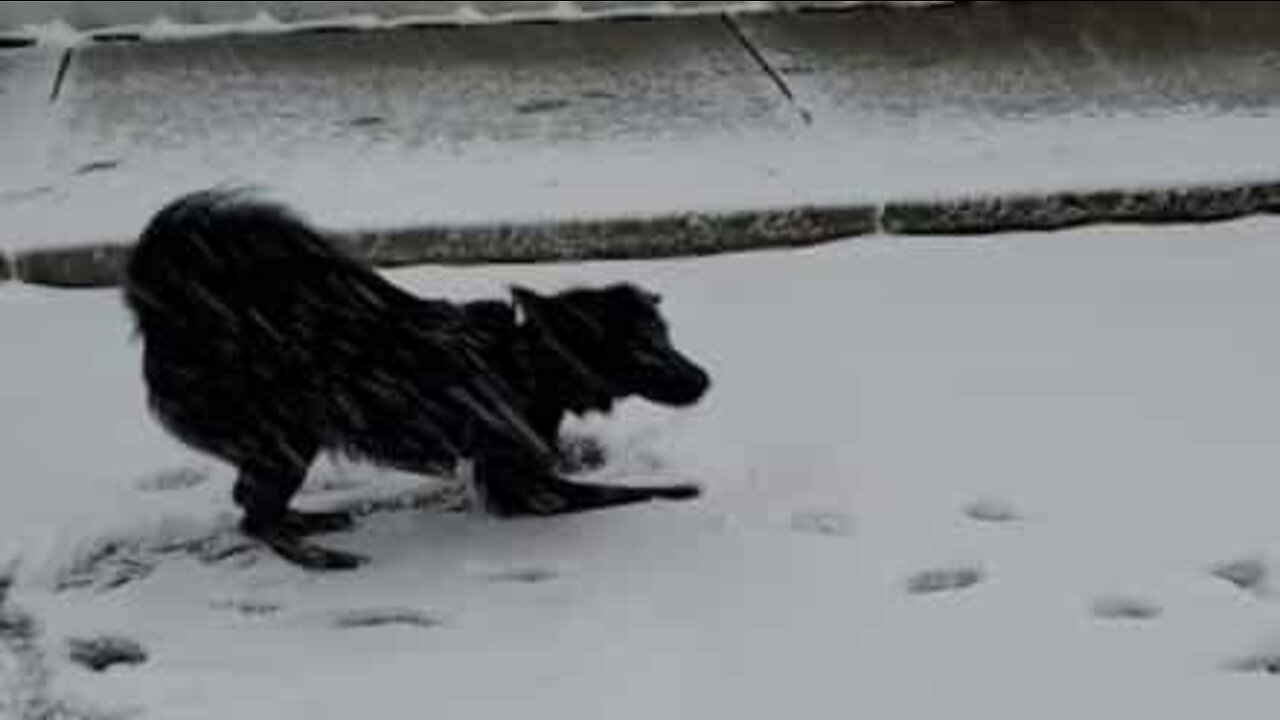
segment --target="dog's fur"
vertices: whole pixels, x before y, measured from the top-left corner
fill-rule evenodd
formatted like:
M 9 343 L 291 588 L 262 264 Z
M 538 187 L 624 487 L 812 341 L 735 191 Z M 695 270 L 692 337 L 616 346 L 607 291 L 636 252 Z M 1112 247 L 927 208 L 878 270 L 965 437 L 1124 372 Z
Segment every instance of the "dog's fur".
M 315 457 L 323 451 L 340 452 L 409 471 L 426 472 L 468 457 L 475 461 L 475 479 L 492 509 L 501 514 L 556 514 L 663 498 L 696 497 L 697 487 L 682 485 L 650 487 L 603 486 L 567 481 L 556 472 L 559 427 L 567 414 L 610 410 L 616 401 L 634 395 L 677 407 L 695 403 L 709 387 L 708 374 L 672 347 L 654 295 L 631 285 L 572 290 L 549 297 L 515 287 L 512 303 L 492 300 L 461 304 L 419 298 L 399 289 L 283 208 L 234 191 L 207 191 L 179 198 L 154 217 L 126 262 L 124 294 L 145 345 L 144 374 L 153 413 L 178 439 L 233 464 L 240 471 L 233 496 L 244 512 L 242 527 L 289 560 L 311 568 L 350 568 L 361 558 L 305 543 L 303 535 L 347 528 L 351 519 L 336 514 L 303 514 L 288 507 Z

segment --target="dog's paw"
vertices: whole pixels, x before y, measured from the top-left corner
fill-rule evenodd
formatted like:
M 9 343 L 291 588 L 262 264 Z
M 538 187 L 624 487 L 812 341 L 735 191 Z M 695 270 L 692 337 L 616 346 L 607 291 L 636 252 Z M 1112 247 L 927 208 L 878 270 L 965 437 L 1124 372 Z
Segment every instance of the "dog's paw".
M 248 536 L 262 543 L 282 559 L 304 569 L 318 572 L 355 570 L 368 562 L 367 557 L 332 549 L 309 543 L 283 525 L 275 525 L 264 528 L 247 521 L 241 523 L 241 530 Z

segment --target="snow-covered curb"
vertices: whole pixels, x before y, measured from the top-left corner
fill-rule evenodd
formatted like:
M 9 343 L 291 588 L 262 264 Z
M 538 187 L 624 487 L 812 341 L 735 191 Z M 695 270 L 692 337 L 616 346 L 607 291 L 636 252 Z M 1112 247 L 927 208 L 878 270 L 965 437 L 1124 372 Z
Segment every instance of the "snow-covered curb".
M 658 258 L 715 254 L 787 247 L 806 247 L 877 232 L 893 235 L 986 234 L 1031 230 L 1049 230 L 1108 223 L 1166 223 L 1209 222 L 1280 212 L 1280 180 L 1251 183 L 1173 186 L 1161 188 L 1062 191 L 1056 193 L 894 201 L 882 205 L 856 204 L 680 214 L 588 220 L 555 220 L 517 224 L 426 225 L 359 232 L 348 238 L 362 255 L 383 268 L 421 264 L 464 264 Z M 130 243 L 118 241 L 21 252 L 7 259 L 0 255 L 0 281 L 11 279 L 36 285 L 76 288 L 114 286 Z
M 624 2 L 602 3 L 555 2 L 452 2 L 242 3 L 204 2 L 120 3 L 116 2 L 46 3 L 22 3 L 23 7 L 12 9 L 12 4 L 0 4 L 0 38 L 16 44 L 41 44 L 63 47 L 97 39 L 158 41 L 228 35 L 347 30 L 357 31 L 416 26 L 461 26 L 534 22 L 576 22 L 611 19 L 676 17 L 724 14 L 842 10 L 864 5 L 912 8 L 951 4 L 951 0 L 854 0 L 842 2 L 769 2 L 740 0 L 725 2 Z

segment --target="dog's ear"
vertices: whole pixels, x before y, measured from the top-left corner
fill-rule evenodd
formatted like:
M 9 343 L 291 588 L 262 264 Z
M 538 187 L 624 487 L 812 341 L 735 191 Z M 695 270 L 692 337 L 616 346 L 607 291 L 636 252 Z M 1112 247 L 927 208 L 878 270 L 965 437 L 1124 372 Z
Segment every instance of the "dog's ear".
M 625 284 L 615 285 L 610 289 L 615 293 L 622 296 L 628 296 L 652 308 L 656 308 L 660 306 L 662 302 L 662 297 L 658 294 L 633 283 L 623 283 Z
M 546 298 L 531 290 L 522 286 L 513 285 L 510 289 L 511 294 L 519 315 L 534 321 L 539 321 L 545 317 L 544 309 L 546 304 Z

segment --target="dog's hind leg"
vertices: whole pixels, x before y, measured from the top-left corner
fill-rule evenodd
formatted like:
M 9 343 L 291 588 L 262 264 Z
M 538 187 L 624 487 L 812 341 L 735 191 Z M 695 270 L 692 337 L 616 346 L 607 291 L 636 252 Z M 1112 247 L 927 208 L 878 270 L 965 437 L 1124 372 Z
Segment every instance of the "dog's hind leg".
M 333 571 L 354 570 L 367 563 L 367 558 L 359 555 L 327 548 L 308 542 L 296 535 L 278 527 L 271 527 L 254 529 L 242 523 L 245 534 L 263 543 L 284 560 L 307 570 L 316 571 Z
M 555 484 L 541 480 L 542 474 L 535 471 L 523 476 L 511 472 L 511 467 L 500 468 L 489 462 L 477 460 L 474 467 L 474 484 L 488 511 L 500 517 L 547 516 L 570 512 L 568 501 L 559 491 Z
M 282 453 L 293 459 L 270 462 L 257 461 L 241 465 L 234 492 L 234 499 L 244 512 L 240 527 L 246 534 L 264 543 L 285 560 L 310 570 L 340 570 L 353 569 L 364 563 L 363 557 L 306 543 L 304 538 L 310 535 L 349 529 L 353 523 L 349 515 L 342 513 L 307 513 L 290 509 L 289 503 L 305 479 L 310 456 L 303 453 Z
M 288 530 L 301 537 L 347 532 L 353 528 L 355 523 L 351 513 L 339 511 L 303 511 L 288 509 L 284 518 L 285 525 Z

